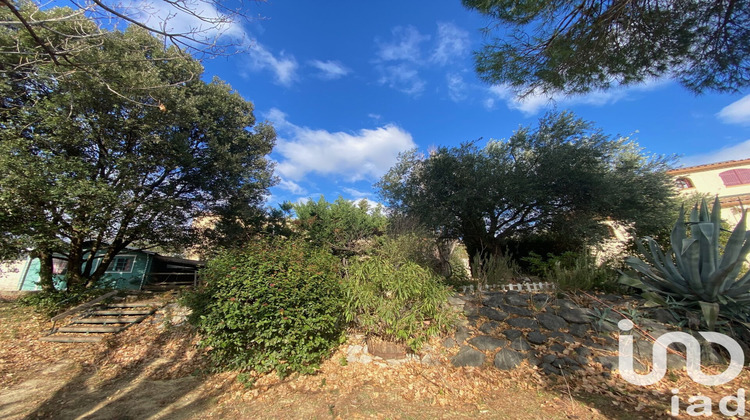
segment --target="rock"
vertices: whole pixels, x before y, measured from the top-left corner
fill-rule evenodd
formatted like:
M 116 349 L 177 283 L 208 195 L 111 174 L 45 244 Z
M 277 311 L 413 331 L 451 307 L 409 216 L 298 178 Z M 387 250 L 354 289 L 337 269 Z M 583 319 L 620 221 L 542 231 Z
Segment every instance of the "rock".
M 544 363 L 541 365 L 542 371 L 543 369 L 546 373 L 551 374 L 560 375 L 561 373 L 560 369 L 557 368 L 553 366 L 549 363 Z
M 482 319 L 478 316 L 466 316 L 470 326 L 476 327 L 480 325 L 482 321 Z
M 574 309 L 562 308 L 556 313 L 566 321 L 572 323 L 583 324 L 587 323 L 590 321 L 583 311 L 579 309 Z
M 548 335 L 563 342 L 574 343 L 576 342 L 576 340 L 572 335 L 562 332 L 552 332 L 548 334 Z
M 544 293 L 537 293 L 532 296 L 532 299 L 535 304 L 538 303 L 542 304 L 547 303 L 551 303 L 554 299 L 552 296 Z
M 586 347 L 585 347 L 582 346 L 575 349 L 575 353 L 579 356 L 583 357 L 587 357 L 591 355 L 591 350 Z
M 601 363 L 604 368 L 610 370 L 619 369 L 619 360 L 618 356 L 599 356 L 594 359 L 598 362 Z M 645 366 L 636 359 L 633 359 L 633 366 L 634 370 L 639 371 L 643 371 L 646 369 Z
M 669 310 L 661 308 L 653 309 L 652 315 L 653 319 L 661 323 L 670 325 L 674 325 L 679 322 L 677 319 Z
M 552 351 L 558 353 L 562 353 L 565 349 L 566 347 L 561 344 L 557 343 L 554 343 L 548 348 Z
M 474 304 L 466 304 L 464 307 L 464 314 L 468 316 L 479 316 L 479 310 L 484 307 L 481 307 Z
M 528 296 L 521 295 L 517 293 L 508 292 L 505 296 L 505 302 L 510 305 L 518 307 L 526 307 L 529 303 Z
M 538 322 L 534 320 L 526 318 L 513 318 L 506 321 L 510 326 L 518 328 L 530 329 L 534 329 L 538 328 Z
M 522 337 L 517 337 L 516 339 L 511 342 L 511 346 L 510 347 L 515 350 L 524 351 L 531 349 L 531 347 L 527 341 Z
M 493 294 L 493 295 L 485 297 L 483 300 L 483 304 L 486 306 L 493 307 L 500 307 L 503 303 L 504 299 L 502 294 Z
M 480 366 L 484 364 L 485 359 L 485 355 L 484 353 L 467 346 L 463 346 L 459 351 L 459 353 L 451 359 L 451 363 L 456 367 L 471 366 Z
M 463 326 L 459 326 L 456 331 L 454 335 L 456 341 L 459 345 L 463 344 L 466 339 L 467 339 L 471 336 L 470 332 L 467 328 Z
M 544 327 L 550 330 L 555 331 L 564 328 L 568 328 L 569 324 L 562 318 L 556 315 L 549 313 L 540 313 L 536 317 L 540 324 Z
M 454 338 L 452 337 L 448 337 L 444 340 L 443 341 L 443 346 L 447 348 L 452 348 L 458 345 L 458 344 Z
M 577 304 L 576 304 L 572 301 L 568 299 L 558 299 L 556 303 L 556 305 L 562 308 L 571 310 L 579 308 Z
M 557 356 L 553 354 L 548 354 L 542 357 L 542 362 L 545 363 L 551 363 L 558 358 L 557 357 Z
M 491 351 L 495 350 L 500 347 L 506 346 L 509 342 L 506 340 L 501 338 L 497 338 L 486 335 L 482 335 L 473 338 L 467 343 L 475 347 L 480 350 L 487 350 Z
M 491 334 L 494 330 L 498 328 L 499 324 L 498 322 L 494 321 L 490 321 L 483 323 L 479 329 L 479 331 L 484 333 L 487 334 Z
M 535 314 L 534 313 L 528 309 L 521 307 L 512 306 L 510 305 L 500 304 L 500 306 L 498 307 L 502 308 L 502 310 L 511 314 L 514 314 L 526 317 L 531 317 Z
M 448 296 L 448 302 L 451 306 L 462 307 L 465 305 L 466 301 L 465 301 L 459 297 L 454 296 L 450 296 L 449 298 Z
M 587 337 L 589 332 L 590 328 L 588 324 L 571 324 L 569 330 L 570 334 L 571 334 L 577 337 L 582 338 Z
M 505 330 L 503 333 L 508 340 L 513 340 L 517 338 L 522 336 L 523 334 L 520 330 L 510 329 L 509 330 Z
M 513 350 L 509 349 L 503 349 L 496 354 L 494 358 L 494 363 L 495 367 L 501 370 L 509 370 L 514 368 L 518 366 L 525 358 L 523 354 Z
M 543 344 L 547 342 L 548 338 L 548 337 L 544 335 L 537 331 L 533 331 L 529 333 L 528 332 L 527 337 L 528 341 L 534 344 Z
M 542 360 L 537 357 L 536 356 L 533 352 L 529 351 L 528 353 L 527 351 L 527 357 L 530 364 L 534 366 L 539 366 L 542 364 Z
M 480 316 L 484 316 L 492 320 L 500 321 L 504 320 L 508 317 L 508 313 L 501 312 L 491 308 L 483 307 L 479 309 L 478 313 Z

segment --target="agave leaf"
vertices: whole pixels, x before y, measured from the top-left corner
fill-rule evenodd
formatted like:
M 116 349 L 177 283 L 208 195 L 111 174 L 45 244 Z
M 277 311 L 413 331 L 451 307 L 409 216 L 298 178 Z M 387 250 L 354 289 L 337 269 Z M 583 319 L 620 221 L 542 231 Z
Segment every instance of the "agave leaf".
M 746 240 L 746 212 L 744 212 L 739 222 L 731 234 L 725 247 L 720 267 L 731 264 L 736 261 L 740 254 L 743 245 Z
M 709 279 L 716 268 L 716 256 L 718 252 L 718 244 L 715 239 L 717 232 L 714 225 L 711 223 L 703 222 L 698 225 L 699 231 L 700 233 L 698 238 L 700 245 L 700 261 L 699 263 L 701 276 L 701 280 L 704 285 L 708 284 Z
M 712 331 L 715 329 L 716 320 L 718 319 L 719 311 L 719 304 L 701 301 L 699 302 L 704 320 L 705 320 L 709 330 Z
M 663 306 L 668 306 L 666 300 L 663 299 L 659 294 L 652 292 L 647 292 L 642 294 L 642 297 L 648 301 Z
M 707 202 L 704 196 L 701 201 L 700 210 L 699 221 L 702 222 L 706 222 L 710 221 L 710 216 Z
M 686 269 L 684 274 L 691 289 L 698 293 L 702 293 L 703 289 L 700 273 L 700 246 L 698 241 L 693 238 L 688 238 L 683 241 L 683 250 L 680 256 Z
M 697 225 L 700 221 L 698 209 L 698 205 L 694 206 L 690 213 L 689 219 L 690 235 L 692 237 L 697 237 L 697 229 L 698 231 Z
M 713 208 L 711 214 L 711 222 L 713 226 L 713 231 L 714 233 L 712 247 L 715 265 L 719 263 L 719 237 L 721 230 L 721 206 L 718 195 L 716 195 Z
M 648 288 L 640 279 L 636 278 L 625 273 L 621 272 L 619 279 L 619 283 L 632 287 L 644 290 L 647 290 Z
M 685 273 L 686 271 L 679 256 L 681 255 L 683 242 L 686 237 L 686 232 L 684 219 L 685 215 L 684 204 L 681 206 L 679 215 L 670 235 L 670 241 L 673 253 L 676 257 L 676 265 L 681 273 Z

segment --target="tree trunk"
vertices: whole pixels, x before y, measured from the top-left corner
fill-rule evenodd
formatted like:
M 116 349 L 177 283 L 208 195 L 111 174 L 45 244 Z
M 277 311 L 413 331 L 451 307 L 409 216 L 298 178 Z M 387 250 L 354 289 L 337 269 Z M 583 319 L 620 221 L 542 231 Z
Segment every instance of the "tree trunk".
M 52 292 L 56 290 L 53 281 L 53 253 L 45 249 L 43 250 L 37 250 L 33 256 L 38 257 L 40 261 L 39 276 L 39 285 L 44 292 Z

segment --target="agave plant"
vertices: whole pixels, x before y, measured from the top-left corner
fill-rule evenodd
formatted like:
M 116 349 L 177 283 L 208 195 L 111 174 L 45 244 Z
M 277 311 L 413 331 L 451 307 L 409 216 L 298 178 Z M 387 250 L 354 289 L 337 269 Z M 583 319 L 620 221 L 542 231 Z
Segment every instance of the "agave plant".
M 665 305 L 667 299 L 691 310 L 700 310 L 709 329 L 713 330 L 719 315 L 739 321 L 747 321 L 750 314 L 750 272 L 741 275 L 742 268 L 750 251 L 750 233 L 746 232 L 745 211 L 721 253 L 719 238 L 721 230 L 720 203 L 717 195 L 711 212 L 709 212 L 706 200 L 702 200 L 701 206 L 693 208 L 686 223 L 684 207 L 680 210 L 680 214 L 671 234 L 671 249 L 666 255 L 652 238 L 646 237 L 637 243 L 640 251 L 647 258 L 648 264 L 635 256 L 628 257 L 624 262 L 640 276 L 622 275 L 621 283 L 645 290 L 644 297 Z

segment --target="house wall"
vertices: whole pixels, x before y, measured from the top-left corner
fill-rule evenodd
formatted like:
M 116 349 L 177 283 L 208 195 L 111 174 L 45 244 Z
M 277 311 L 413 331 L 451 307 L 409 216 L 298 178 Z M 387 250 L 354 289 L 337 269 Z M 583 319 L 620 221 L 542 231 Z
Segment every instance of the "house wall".
M 11 262 L 0 263 L 0 290 L 5 291 L 15 291 L 19 290 L 20 282 L 27 264 L 27 260 L 19 260 Z
M 135 290 L 139 289 L 151 265 L 152 255 L 140 252 L 130 251 L 117 255 L 120 256 L 133 256 L 134 260 L 131 272 L 106 272 L 99 284 L 103 287 L 111 287 L 119 289 L 126 289 Z M 36 284 L 39 280 L 39 276 L 40 260 L 35 258 L 29 262 L 29 266 L 21 286 L 21 290 L 38 290 L 41 288 Z M 61 276 L 56 276 L 58 281 L 63 278 Z M 63 285 L 57 284 L 56 288 Z M 96 269 L 98 263 L 93 267 Z
M 733 196 L 741 196 L 750 195 L 750 183 L 746 184 L 727 186 L 724 182 L 720 175 L 723 172 L 734 169 L 750 169 L 750 159 L 722 162 L 716 164 L 704 165 L 693 167 L 677 169 L 667 172 L 671 175 L 678 181 L 683 178 L 689 180 L 693 186 L 689 188 L 680 189 L 680 194 L 685 195 L 689 195 L 695 193 L 717 195 L 721 198 Z M 730 225 L 735 226 L 739 221 L 742 215 L 742 211 L 740 206 L 730 206 L 724 206 L 722 213 L 722 218 L 726 220 Z M 742 204 L 750 204 L 750 202 Z

